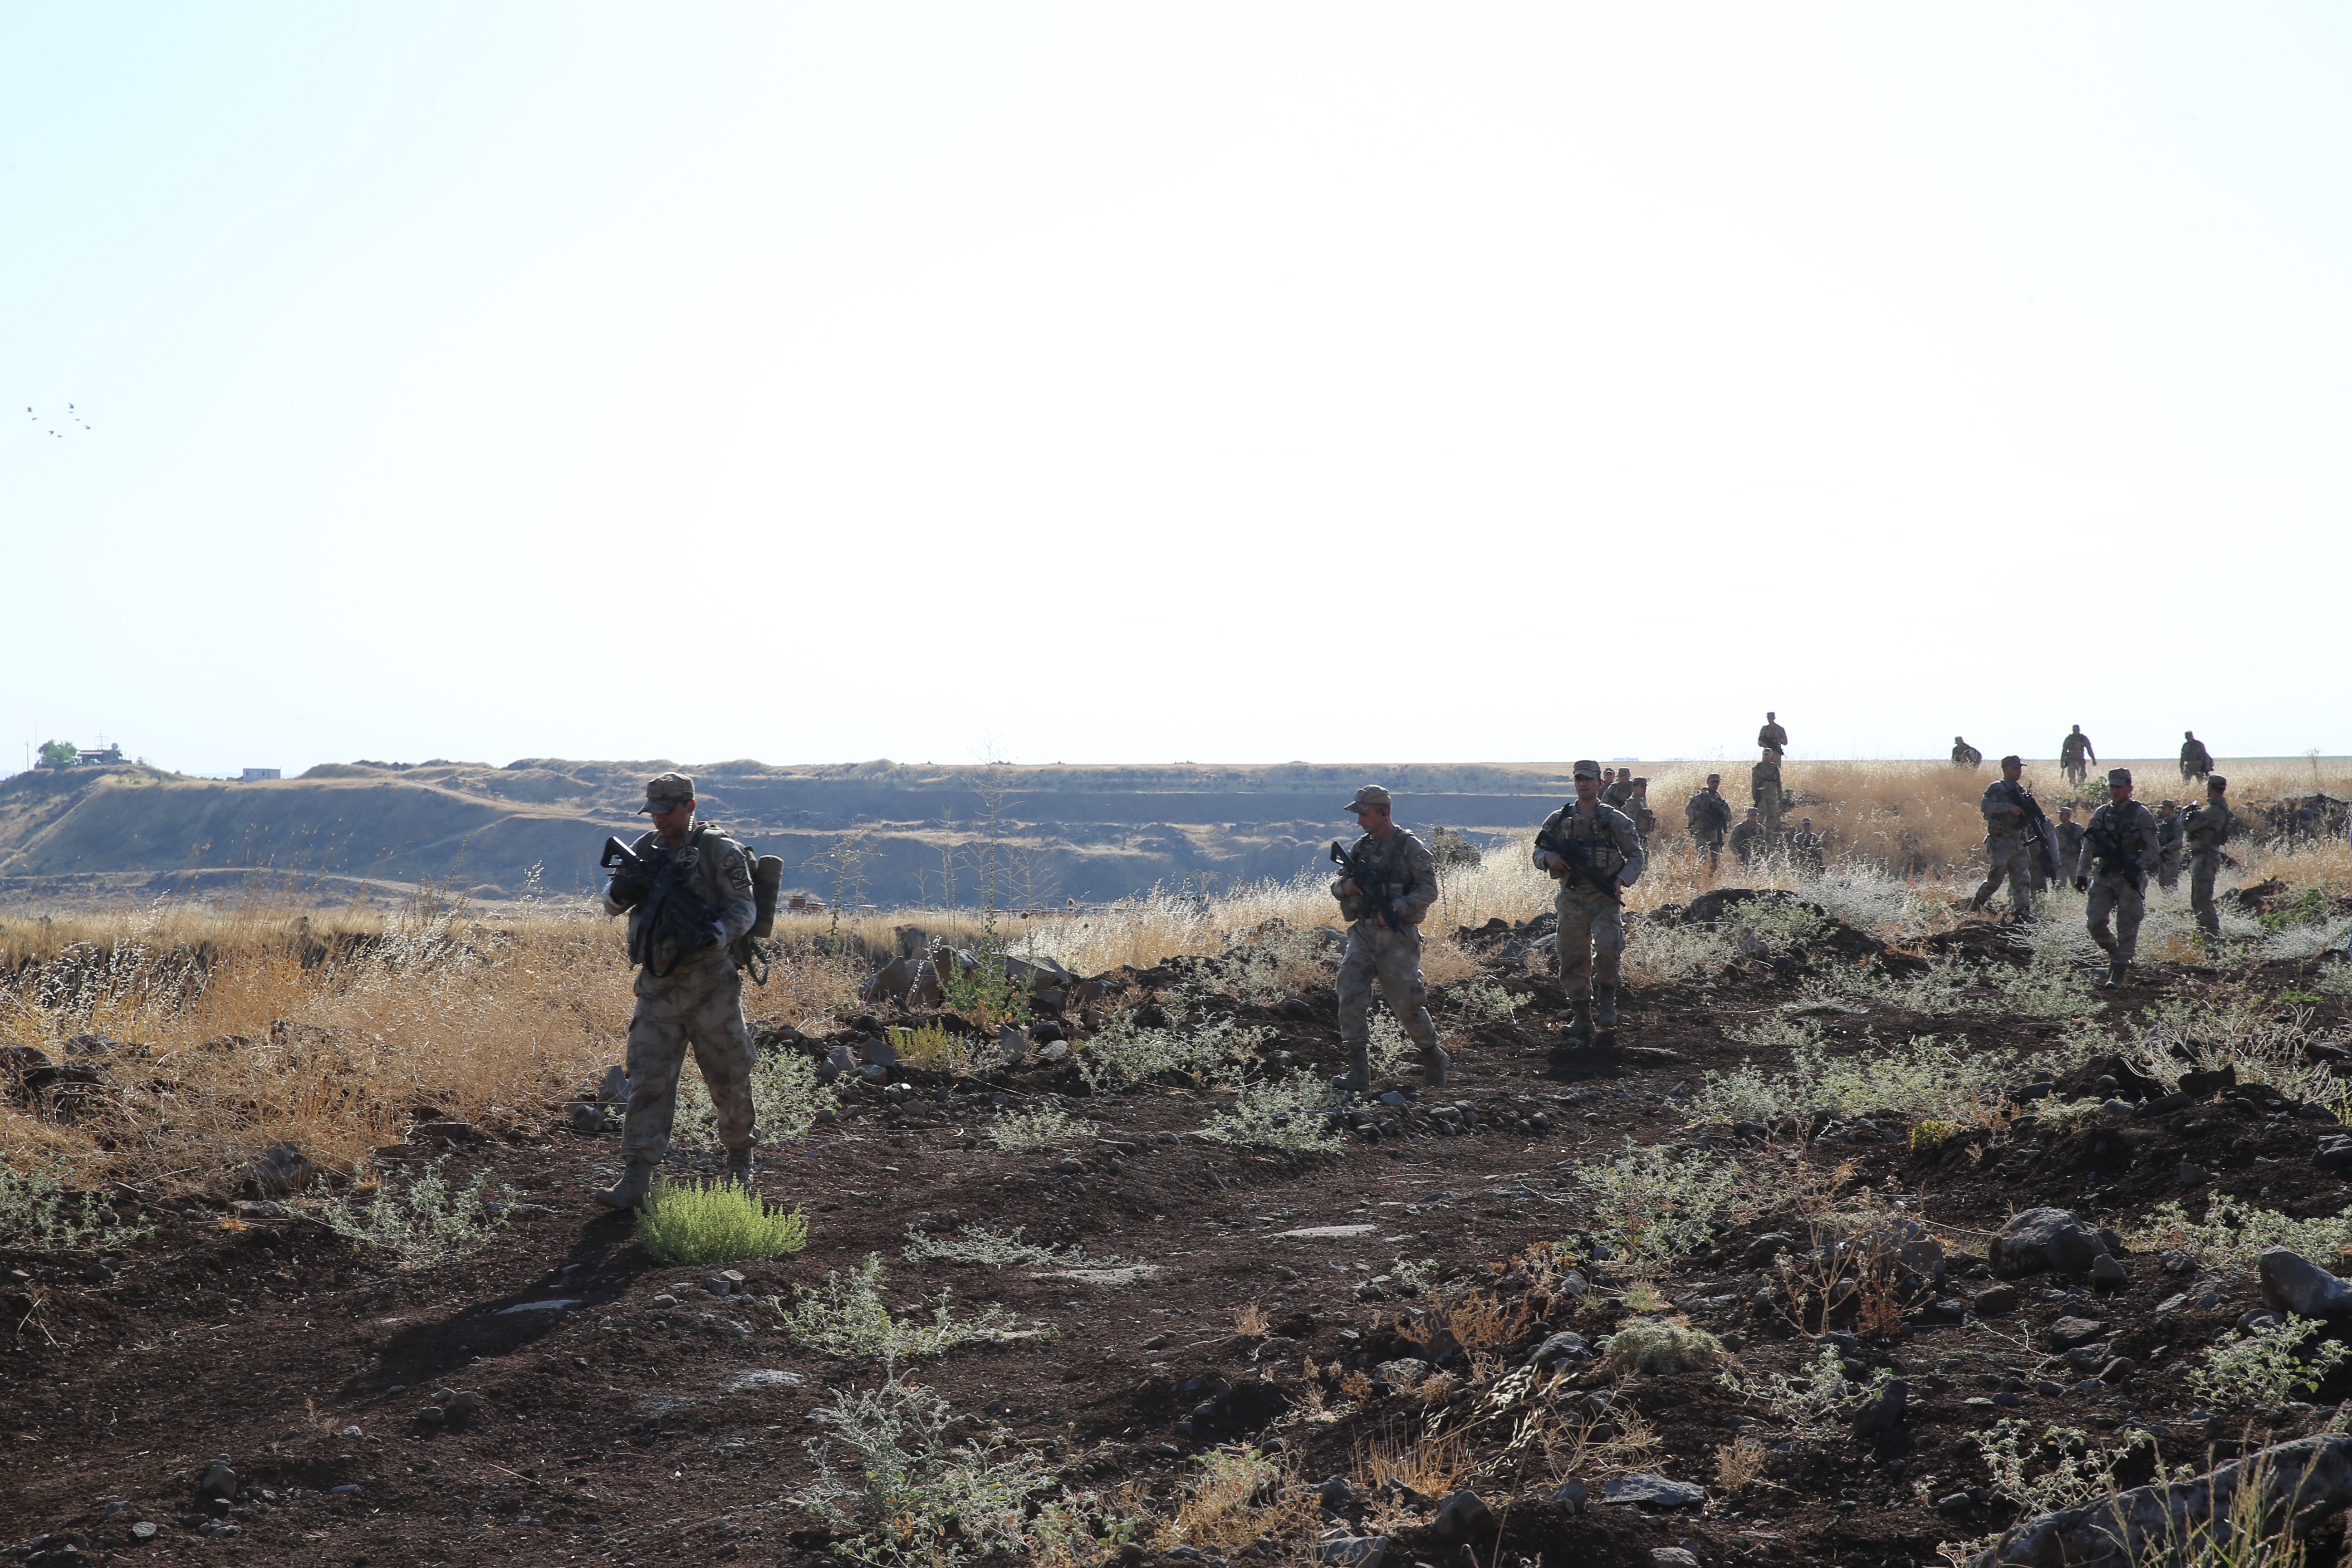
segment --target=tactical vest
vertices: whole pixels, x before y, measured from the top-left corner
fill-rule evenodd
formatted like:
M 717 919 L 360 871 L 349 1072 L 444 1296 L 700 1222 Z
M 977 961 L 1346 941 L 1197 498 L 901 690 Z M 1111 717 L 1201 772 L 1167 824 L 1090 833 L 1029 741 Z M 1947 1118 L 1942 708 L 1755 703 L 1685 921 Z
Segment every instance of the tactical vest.
M 1622 869 L 1626 862 L 1609 828 L 1605 806 L 1587 818 L 1571 806 L 1563 809 L 1556 833 L 1562 839 L 1580 846 L 1594 874 L 1605 879 Z

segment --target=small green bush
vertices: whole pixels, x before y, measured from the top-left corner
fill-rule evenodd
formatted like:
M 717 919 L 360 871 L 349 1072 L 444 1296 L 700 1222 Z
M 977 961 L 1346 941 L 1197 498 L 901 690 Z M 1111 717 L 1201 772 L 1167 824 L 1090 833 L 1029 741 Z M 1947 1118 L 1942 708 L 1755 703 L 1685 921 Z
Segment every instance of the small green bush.
M 1202 1131 L 1212 1141 L 1300 1155 L 1337 1152 L 1341 1147 L 1341 1136 L 1328 1124 L 1328 1115 L 1339 1102 L 1339 1092 L 1312 1074 L 1299 1073 L 1285 1079 L 1245 1084 L 1239 1090 L 1234 1107 L 1213 1117 Z
M 2126 1239 L 2134 1251 L 2155 1252 L 2176 1249 L 2189 1253 L 2201 1267 L 2234 1272 L 2252 1269 L 2260 1252 L 2272 1246 L 2284 1247 L 2330 1270 L 2338 1268 L 2342 1248 L 2352 1242 L 2352 1208 L 2334 1215 L 2298 1219 L 2280 1212 L 2256 1207 L 2223 1193 L 2210 1198 L 2202 1221 L 2191 1220 L 2178 1200 L 2162 1204 Z
M 637 1218 L 636 1238 L 648 1255 L 663 1264 L 697 1266 L 777 1258 L 799 1251 L 807 1245 L 807 1225 L 800 1212 L 770 1207 L 759 1195 L 730 1184 L 656 1181 Z
M 448 1156 L 443 1156 L 403 1186 L 383 1181 L 364 1207 L 354 1205 L 349 1194 L 334 1194 L 310 1212 L 336 1236 L 354 1244 L 391 1253 L 404 1269 L 428 1268 L 464 1257 L 486 1246 L 507 1223 L 491 1204 L 488 1172 L 478 1172 L 463 1186 L 451 1183 L 443 1171 Z
M 1017 1153 L 1040 1152 L 1062 1144 L 1094 1139 L 1098 1131 L 1097 1124 L 1071 1115 L 1055 1107 L 1003 1113 L 996 1118 L 985 1135 L 999 1151 Z
M 1624 1258 L 1638 1263 L 1656 1261 L 1692 1249 L 1709 1239 L 1716 1223 L 1742 1204 L 1745 1188 L 1739 1170 L 1729 1162 L 1679 1152 L 1666 1146 L 1637 1146 L 1629 1142 L 1616 1159 L 1576 1165 L 1572 1176 L 1592 1197 L 1585 1216 L 1591 1235 Z
M 153 1227 L 121 1224 L 117 1212 L 98 1194 L 76 1194 L 64 1183 L 62 1165 L 21 1173 L 0 1164 L 0 1246 L 32 1250 L 113 1250 L 152 1234 Z
M 934 1237 L 911 1225 L 907 1231 L 909 1243 L 901 1255 L 909 1262 L 933 1260 L 1001 1268 L 1018 1266 L 1105 1268 L 1118 1267 L 1127 1260 L 1114 1257 L 1090 1257 L 1079 1247 L 1062 1247 L 1023 1240 L 1024 1226 L 1016 1226 L 1009 1235 L 995 1233 L 983 1226 L 965 1225 L 952 1237 Z
M 1710 1333 L 1676 1320 L 1635 1317 L 1602 1342 L 1604 1367 L 1620 1377 L 1632 1371 L 1654 1375 L 1704 1368 L 1722 1362 L 1726 1351 L 1718 1339 Z
M 2291 1314 L 2284 1323 L 2258 1328 L 2249 1335 L 2231 1331 L 2206 1352 L 2206 1365 L 2190 1371 L 2187 1382 L 2199 1397 L 2222 1407 L 2249 1406 L 2267 1409 L 2317 1388 L 2334 1368 L 2352 1355 L 2352 1347 L 2328 1340 L 2306 1352 L 2299 1348 L 2323 1324 Z
M 792 1338 L 803 1347 L 843 1359 L 870 1358 L 891 1363 L 905 1356 L 940 1353 L 967 1342 L 1049 1337 L 1052 1331 L 1044 1327 L 1024 1330 L 1002 1307 L 991 1306 L 975 1318 L 954 1320 L 950 1313 L 950 1293 L 944 1291 L 936 1299 L 930 1324 L 896 1317 L 880 1295 L 884 1274 L 880 1255 L 873 1254 L 845 1275 L 829 1271 L 820 1285 L 794 1285 L 794 1301 L 788 1307 L 779 1297 L 767 1300 Z
M 815 1065 L 802 1056 L 779 1050 L 763 1055 L 753 1067 L 749 1081 L 757 1132 L 762 1143 L 771 1145 L 804 1137 L 822 1112 L 839 1110 L 839 1092 L 819 1081 Z M 716 1140 L 716 1112 L 699 1072 L 681 1074 L 673 1124 L 673 1139 L 681 1144 Z

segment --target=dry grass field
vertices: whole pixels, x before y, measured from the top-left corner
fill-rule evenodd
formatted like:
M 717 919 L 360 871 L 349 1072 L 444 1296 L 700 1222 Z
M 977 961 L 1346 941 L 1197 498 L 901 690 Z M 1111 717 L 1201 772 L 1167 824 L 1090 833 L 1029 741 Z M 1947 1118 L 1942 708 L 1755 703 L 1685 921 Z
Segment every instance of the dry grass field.
M 288 1139 L 321 1163 L 349 1169 L 417 1118 L 459 1119 L 491 1128 L 538 1117 L 617 1059 L 632 1001 L 619 928 L 574 898 L 534 900 L 487 912 L 429 895 L 383 912 L 312 913 L 265 894 L 247 900 L 0 922 L 0 1046 L 32 1047 L 59 1063 L 103 1062 L 111 1084 L 103 1102 L 69 1120 L 0 1106 L 0 1146 L 16 1167 L 58 1164 L 79 1183 L 134 1177 L 215 1192 L 251 1152 Z M 1832 846 L 1825 876 L 1774 858 L 1710 878 L 1680 834 L 1681 805 L 1710 764 L 1676 764 L 1651 775 L 1661 832 L 1650 872 L 1627 898 L 1635 913 L 1687 900 L 1712 884 L 1801 889 L 1843 921 L 1892 940 L 1914 942 L 1952 924 L 1979 874 L 1978 795 L 1992 773 L 1917 763 L 1790 763 L 1784 779 Z M 1306 934 L 1336 918 L 1324 877 L 1243 887 L 1214 898 L 1154 892 L 1072 917 L 1003 918 L 992 929 L 1013 952 L 1041 952 L 1084 973 L 1223 951 L 1242 933 L 1287 931 L 1285 984 L 1320 962 Z M 800 1025 L 854 1007 L 869 952 L 889 952 L 897 927 L 911 922 L 969 947 L 990 939 L 987 919 L 969 911 L 898 911 L 845 919 L 838 931 L 859 943 L 835 945 L 829 916 L 785 916 L 771 984 L 746 993 L 751 1016 Z M 1424 965 L 1433 984 L 1468 977 L 1475 966 L 1445 933 L 1496 917 L 1517 921 L 1549 908 L 1553 886 L 1532 869 L 1522 840 L 1449 870 Z M 2352 861 L 2341 838 L 2291 847 L 2240 840 L 2226 886 L 2273 878 L 2338 897 L 2352 890 Z M 2312 785 L 2352 794 L 2352 769 L 2274 763 L 2227 764 L 2242 813 Z M 1628 980 L 1638 985 L 1689 973 L 1716 956 L 1688 934 L 1634 921 Z M 2182 960 L 2193 952 L 2184 887 L 2173 895 L 2152 890 L 2145 955 Z M 2246 942 L 2342 943 L 2341 930 L 2309 924 L 2282 937 L 2233 914 L 2231 935 Z M 2063 889 L 2046 900 L 2044 922 L 2061 951 L 2080 935 L 2081 899 Z M 2140 764 L 2147 799 L 2179 793 L 2171 765 Z M 2040 764 L 2027 775 L 2055 805 L 2055 767 Z M 1744 779 L 1726 784 L 1735 803 L 1745 798 Z

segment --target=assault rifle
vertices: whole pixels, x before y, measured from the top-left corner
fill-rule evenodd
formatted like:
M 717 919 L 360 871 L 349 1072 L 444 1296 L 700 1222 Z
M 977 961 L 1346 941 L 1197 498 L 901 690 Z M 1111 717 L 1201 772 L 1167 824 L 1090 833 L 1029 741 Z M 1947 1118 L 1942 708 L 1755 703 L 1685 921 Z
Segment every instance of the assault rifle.
M 1365 858 L 1344 848 L 1336 839 L 1329 848 L 1329 860 L 1342 868 L 1343 878 L 1354 883 L 1361 897 L 1369 900 L 1382 923 L 1392 931 L 1402 931 L 1405 927 L 1397 911 L 1394 900 L 1388 894 L 1384 879 L 1372 869 Z
M 2141 865 L 2136 833 L 2127 837 L 2123 825 L 2110 813 L 2104 826 L 2093 826 L 2085 829 L 2084 843 L 2090 848 L 2103 873 L 2124 873 L 2137 889 L 2144 885 L 2145 870 Z M 2087 883 L 2087 879 L 2077 877 L 2078 889 Z
M 2027 828 L 2026 840 L 2035 845 L 2044 878 L 2053 882 L 2061 878 L 2054 841 L 2054 830 L 2042 808 L 2031 792 L 2017 784 L 2011 787 L 2013 801 L 2022 809 Z
M 671 857 L 659 849 L 642 857 L 618 837 L 608 837 L 598 866 L 613 872 L 609 892 L 614 901 L 634 910 L 642 907 L 642 916 L 632 922 L 628 955 L 634 963 L 646 967 L 659 978 L 668 977 L 686 955 L 717 944 L 720 916 L 679 880 Z M 659 942 L 669 942 L 673 956 L 667 969 L 651 969 Z
M 1575 841 L 1561 838 L 1548 830 L 1539 830 L 1535 841 L 1535 848 L 1559 856 L 1567 862 L 1570 871 L 1613 903 L 1622 905 L 1622 893 L 1612 877 L 1605 881 L 1592 868 L 1588 853 Z M 1575 804 L 1571 802 L 1563 810 L 1573 811 Z

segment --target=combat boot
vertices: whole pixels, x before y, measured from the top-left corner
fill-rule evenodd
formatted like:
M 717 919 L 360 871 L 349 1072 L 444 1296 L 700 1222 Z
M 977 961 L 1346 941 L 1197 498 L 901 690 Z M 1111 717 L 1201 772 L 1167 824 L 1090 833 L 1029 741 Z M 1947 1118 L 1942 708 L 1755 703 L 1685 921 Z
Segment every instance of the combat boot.
M 627 1163 L 621 1179 L 612 1187 L 595 1192 L 593 1195 L 594 1202 L 615 1211 L 641 1207 L 649 1191 L 656 1167 L 654 1162 L 632 1159 Z
M 1450 1054 L 1440 1046 L 1433 1045 L 1421 1049 L 1419 1059 L 1424 1088 L 1440 1089 L 1446 1086 L 1451 1061 Z
M 1361 1094 L 1369 1089 L 1372 1078 L 1367 1046 L 1359 1045 L 1354 1048 L 1348 1072 L 1334 1077 L 1331 1080 L 1332 1087 L 1346 1093 Z
M 721 1179 L 723 1184 L 736 1186 L 748 1192 L 751 1190 L 754 1172 L 754 1155 L 751 1149 L 730 1152 Z
M 2128 968 L 2128 961 L 2117 956 L 2111 956 L 2108 968 L 2108 975 L 2103 985 L 2103 989 L 2111 990 L 2121 989 L 2126 980 Z
M 1618 1023 L 1616 986 L 1595 985 L 1591 1020 L 1596 1029 L 1601 1032 L 1613 1032 Z
M 1564 1034 L 1570 1040 L 1580 1042 L 1590 1040 L 1592 1035 L 1591 1000 L 1589 994 L 1578 993 L 1570 997 L 1572 1007 L 1571 1019 Z

